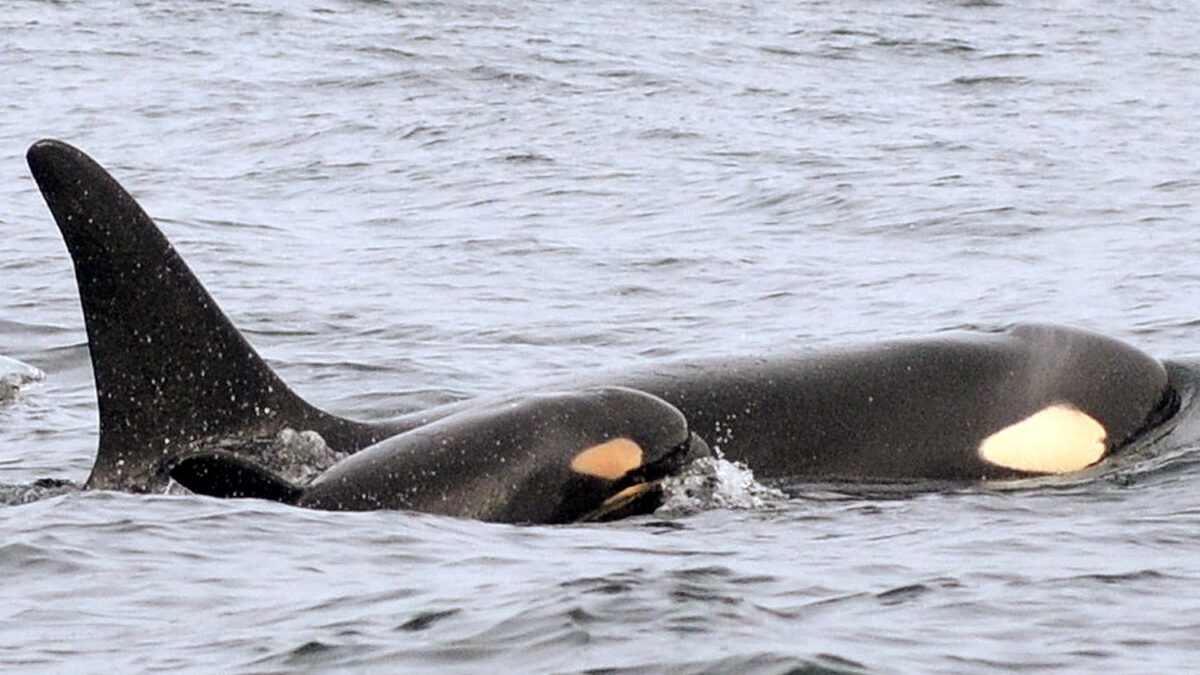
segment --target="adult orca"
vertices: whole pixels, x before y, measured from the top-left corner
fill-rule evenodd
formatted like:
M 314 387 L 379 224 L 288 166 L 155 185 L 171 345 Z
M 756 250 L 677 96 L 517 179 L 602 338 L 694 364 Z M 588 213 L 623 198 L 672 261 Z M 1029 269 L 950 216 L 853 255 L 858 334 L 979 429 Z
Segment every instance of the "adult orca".
M 689 432 L 685 417 L 675 408 L 643 392 L 620 388 L 601 388 L 574 392 L 537 394 L 469 409 L 379 442 L 345 458 L 305 485 L 296 485 L 243 457 L 224 451 L 202 450 L 183 457 L 170 470 L 172 478 L 196 492 L 221 497 L 260 497 L 311 508 L 330 510 L 401 509 L 498 522 L 559 523 L 609 519 L 652 512 L 661 505 L 661 481 L 709 452 L 704 442 Z
M 549 387 L 556 392 L 610 384 L 653 394 L 682 411 L 692 429 L 730 459 L 746 462 L 760 478 L 969 481 L 1013 478 L 1076 471 L 1095 464 L 1155 430 L 1165 429 L 1180 406 L 1176 388 L 1161 362 L 1120 341 L 1070 327 L 1019 325 L 999 331 L 952 333 L 838 349 L 708 361 L 680 361 L 643 365 L 635 372 L 581 378 Z M 183 457 L 230 440 L 270 437 L 287 428 L 317 432 L 336 453 L 350 454 L 407 431 L 492 404 L 486 400 L 466 401 L 410 414 L 382 423 L 361 423 L 318 410 L 291 391 L 235 329 L 143 209 L 100 165 L 77 149 L 59 141 L 42 140 L 28 150 L 28 163 L 70 250 L 79 287 L 100 408 L 100 448 L 86 487 L 138 491 L 159 489 Z M 252 450 L 236 449 L 251 464 L 259 461 Z

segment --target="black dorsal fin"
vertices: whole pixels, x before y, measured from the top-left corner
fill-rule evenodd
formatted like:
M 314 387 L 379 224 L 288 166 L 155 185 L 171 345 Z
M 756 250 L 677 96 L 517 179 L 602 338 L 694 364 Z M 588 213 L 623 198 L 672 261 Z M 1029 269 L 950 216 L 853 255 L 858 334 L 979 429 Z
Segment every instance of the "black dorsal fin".
M 100 414 L 100 439 L 96 462 L 86 485 L 90 488 L 144 491 L 164 486 L 169 462 L 197 439 L 243 434 L 272 434 L 284 427 L 315 430 L 336 451 L 349 453 L 373 442 L 378 434 L 373 427 L 323 413 L 294 394 L 260 357 L 226 317 L 141 206 L 100 165 L 78 149 L 56 140 L 41 140 L 28 149 L 27 161 L 73 258 L 86 327 Z
M 223 452 L 193 454 L 183 458 L 170 469 L 170 475 L 180 484 L 196 493 L 221 498 L 256 498 L 292 504 L 301 496 L 303 490 L 251 461 Z

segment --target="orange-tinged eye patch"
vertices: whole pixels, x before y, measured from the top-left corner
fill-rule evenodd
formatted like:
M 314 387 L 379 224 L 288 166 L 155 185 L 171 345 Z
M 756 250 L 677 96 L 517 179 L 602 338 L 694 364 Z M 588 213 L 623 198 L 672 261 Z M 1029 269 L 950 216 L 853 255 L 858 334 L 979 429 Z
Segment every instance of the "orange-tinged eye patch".
M 615 480 L 640 467 L 643 461 L 643 451 L 637 443 L 627 438 L 616 438 L 587 448 L 578 453 L 571 461 L 570 467 L 574 472 L 609 480 Z

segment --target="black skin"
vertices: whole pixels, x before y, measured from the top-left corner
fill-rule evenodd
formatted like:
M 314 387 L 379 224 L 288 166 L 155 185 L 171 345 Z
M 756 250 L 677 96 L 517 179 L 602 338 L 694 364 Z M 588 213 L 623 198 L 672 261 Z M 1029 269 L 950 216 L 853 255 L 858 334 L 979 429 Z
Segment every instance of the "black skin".
M 194 491 L 215 496 L 259 497 L 325 511 L 401 509 L 498 522 L 521 523 L 563 523 L 653 512 L 662 503 L 657 481 L 676 473 L 692 461 L 709 454 L 706 444 L 688 432 L 686 420 L 677 409 L 643 392 L 619 388 L 602 388 L 576 392 L 533 395 L 462 412 L 382 441 L 340 461 L 306 486 L 291 485 L 257 466 L 223 452 L 201 452 L 185 457 L 170 471 L 173 478 Z M 582 451 L 615 439 L 631 440 L 643 450 L 640 465 L 618 476 L 597 476 L 571 469 L 571 461 Z M 648 489 L 635 491 L 636 499 L 610 504 L 609 499 L 636 485 Z
M 168 241 L 132 197 L 98 164 L 70 145 L 44 140 L 31 147 L 26 159 L 60 229 L 74 263 L 98 397 L 101 437 L 96 461 L 85 488 L 151 491 L 165 486 L 170 459 L 197 440 L 236 434 L 269 435 L 285 427 L 318 430 L 332 448 L 339 451 L 362 448 L 390 434 L 367 425 L 325 414 L 296 396 L 259 356 L 226 317 Z
M 696 431 L 731 459 L 746 462 L 760 478 L 883 480 L 974 480 L 1018 477 L 1030 474 L 988 464 L 977 456 L 979 441 L 1051 404 L 1073 405 L 1099 421 L 1108 431 L 1108 453 L 1115 453 L 1173 416 L 1179 404 L 1161 363 L 1127 344 L 1085 331 L 1059 326 L 1024 325 L 992 333 L 944 333 L 927 339 L 895 341 L 839 350 L 650 365 L 635 371 L 552 383 L 555 392 L 611 384 L 645 391 L 678 408 Z M 99 454 L 87 487 L 138 491 L 162 488 L 170 468 L 191 451 L 226 436 L 274 433 L 285 427 L 315 430 L 334 450 L 349 454 L 437 420 L 494 404 L 496 399 L 468 401 L 368 425 L 321 412 L 297 396 L 271 371 L 227 319 L 149 217 L 105 170 L 77 149 L 57 141 L 40 141 L 27 152 L 31 170 L 58 224 L 75 263 L 99 397 L 101 421 Z

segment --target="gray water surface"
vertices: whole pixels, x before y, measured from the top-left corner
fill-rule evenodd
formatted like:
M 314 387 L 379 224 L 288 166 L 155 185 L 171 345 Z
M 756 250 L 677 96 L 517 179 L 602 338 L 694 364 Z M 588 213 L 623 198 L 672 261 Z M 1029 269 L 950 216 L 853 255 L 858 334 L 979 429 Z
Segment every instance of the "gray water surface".
M 527 388 L 565 374 L 649 364 L 660 358 L 812 349 L 962 327 L 1045 319 L 1100 330 L 1165 358 L 1200 353 L 1200 252 L 1194 242 L 1200 187 L 1200 17 L 1189 3 L 1091 2 L 525 2 L 17 2 L 0 16 L 0 353 L 46 372 L 0 405 L 0 483 L 54 496 L 0 509 L 0 662 L 6 669 L 290 672 L 322 669 L 676 672 L 952 672 L 1021 669 L 1128 672 L 1188 671 L 1200 646 L 1200 468 L 1191 448 L 1069 485 L 1002 491 L 985 488 L 879 498 L 813 488 L 755 509 L 710 509 L 602 525 L 512 528 L 406 513 L 325 514 L 254 501 L 91 493 L 33 486 L 37 478 L 84 479 L 94 457 L 97 417 L 85 336 L 69 258 L 24 163 L 24 150 L 39 137 L 60 137 L 95 156 L 140 199 L 238 326 L 298 392 L 329 411 L 369 420 L 469 396 Z

